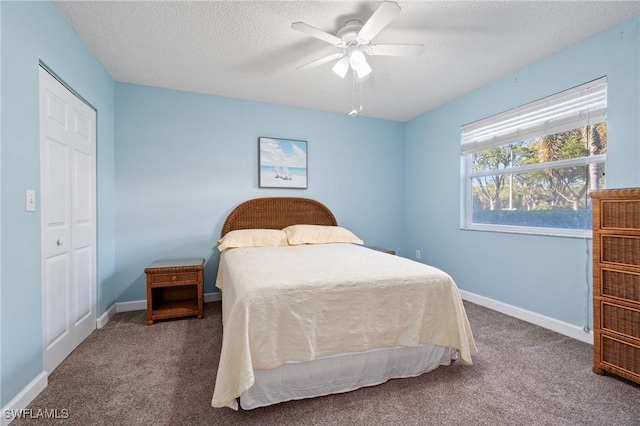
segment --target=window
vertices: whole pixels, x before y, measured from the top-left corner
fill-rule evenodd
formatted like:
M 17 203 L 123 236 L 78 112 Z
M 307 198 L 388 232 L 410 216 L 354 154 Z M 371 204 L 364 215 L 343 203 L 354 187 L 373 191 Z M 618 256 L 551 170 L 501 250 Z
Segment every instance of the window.
M 588 192 L 604 188 L 607 140 L 606 106 L 607 102 L 606 77 L 588 83 L 494 116 L 463 126 L 461 130 L 461 166 L 464 179 L 463 228 L 573 236 L 584 236 L 591 228 L 591 202 Z

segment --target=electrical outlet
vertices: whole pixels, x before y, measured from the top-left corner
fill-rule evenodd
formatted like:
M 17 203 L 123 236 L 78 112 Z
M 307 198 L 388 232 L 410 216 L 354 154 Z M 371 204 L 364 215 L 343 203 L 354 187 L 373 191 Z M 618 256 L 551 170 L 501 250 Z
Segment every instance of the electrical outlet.
M 418 260 L 422 259 L 421 258 L 421 254 L 420 250 L 416 250 L 415 253 L 415 258 Z

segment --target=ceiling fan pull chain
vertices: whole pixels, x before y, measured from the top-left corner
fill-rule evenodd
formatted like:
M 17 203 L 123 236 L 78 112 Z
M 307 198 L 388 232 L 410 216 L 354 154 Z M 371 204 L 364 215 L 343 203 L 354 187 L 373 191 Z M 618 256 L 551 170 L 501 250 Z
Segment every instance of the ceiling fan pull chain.
M 352 71 L 352 109 L 349 113 L 349 116 L 357 116 L 358 112 L 355 108 L 355 86 L 356 84 L 355 75 Z
M 363 115 L 363 82 L 364 81 L 360 80 L 360 100 L 359 115 Z

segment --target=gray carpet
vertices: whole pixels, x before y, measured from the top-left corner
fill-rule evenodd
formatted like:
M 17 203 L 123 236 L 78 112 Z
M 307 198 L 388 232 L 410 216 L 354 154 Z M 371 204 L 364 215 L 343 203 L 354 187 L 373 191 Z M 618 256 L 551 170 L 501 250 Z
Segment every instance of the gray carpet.
M 598 376 L 592 373 L 592 346 L 470 303 L 465 304 L 479 351 L 472 366 L 463 366 L 459 362 L 416 378 L 392 380 L 384 384 L 347 393 L 300 401 L 294 401 L 249 411 L 211 408 L 210 403 L 213 392 L 221 343 L 221 303 L 205 304 L 205 318 L 164 321 L 146 327 L 144 310 L 117 314 L 104 328 L 96 331 L 71 354 L 49 377 L 49 385 L 29 406 L 35 416 L 39 410 L 67 410 L 68 418 L 55 420 L 18 419 L 12 425 L 55 424 L 80 425 L 424 425 L 640 425 L 640 386 L 612 376 Z

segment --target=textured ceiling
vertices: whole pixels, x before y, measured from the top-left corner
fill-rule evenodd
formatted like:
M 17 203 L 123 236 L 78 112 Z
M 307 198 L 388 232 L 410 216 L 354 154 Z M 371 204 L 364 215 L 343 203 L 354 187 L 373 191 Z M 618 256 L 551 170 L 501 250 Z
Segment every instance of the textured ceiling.
M 291 23 L 301 21 L 334 35 L 348 19 L 357 18 L 365 22 L 381 2 L 365 1 L 162 1 L 55 1 L 56 5 L 87 45 L 116 81 L 308 108 L 346 113 L 352 109 L 353 88 L 350 73 L 343 81 L 331 71 L 332 62 L 310 70 L 298 71 L 297 67 L 337 51 L 335 47 L 291 29 Z M 373 72 L 362 85 L 364 116 L 406 121 L 548 55 L 640 14 L 640 1 L 398 1 L 402 11 L 373 41 L 377 43 L 425 44 L 425 51 L 419 58 L 368 57 Z

